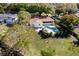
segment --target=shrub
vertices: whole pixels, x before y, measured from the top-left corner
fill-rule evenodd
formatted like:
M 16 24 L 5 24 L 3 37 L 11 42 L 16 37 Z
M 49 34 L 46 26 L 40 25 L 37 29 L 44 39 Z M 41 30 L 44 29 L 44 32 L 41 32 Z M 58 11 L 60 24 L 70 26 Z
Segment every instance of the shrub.
M 0 38 L 2 38 L 6 33 L 8 31 L 8 27 L 4 25 L 0 25 Z
M 45 48 L 41 50 L 41 55 L 44 56 L 51 56 L 55 55 L 55 50 L 49 47 Z
M 30 22 L 31 16 L 29 12 L 22 10 L 24 11 L 21 11 L 18 13 L 19 21 L 20 24 L 25 24 Z

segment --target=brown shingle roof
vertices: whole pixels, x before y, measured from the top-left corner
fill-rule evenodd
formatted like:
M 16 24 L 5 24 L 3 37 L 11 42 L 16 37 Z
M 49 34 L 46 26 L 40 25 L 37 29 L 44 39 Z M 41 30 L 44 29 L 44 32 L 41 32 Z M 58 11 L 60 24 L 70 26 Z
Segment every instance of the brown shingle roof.
M 44 17 L 46 18 L 33 18 L 29 21 L 32 23 L 35 22 L 40 23 L 47 22 L 51 21 L 49 22 L 54 22 L 54 20 L 53 19 L 49 17 Z

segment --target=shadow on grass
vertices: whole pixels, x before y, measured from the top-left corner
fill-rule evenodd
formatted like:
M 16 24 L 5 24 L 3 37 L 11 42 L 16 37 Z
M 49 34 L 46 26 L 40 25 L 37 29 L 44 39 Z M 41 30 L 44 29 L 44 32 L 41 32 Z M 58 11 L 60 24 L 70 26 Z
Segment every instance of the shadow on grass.
M 65 32 L 62 33 L 60 32 L 56 34 L 55 33 L 55 38 L 67 38 L 71 35 L 69 33 Z
M 51 37 L 51 35 L 46 33 L 42 31 L 41 30 L 38 34 L 40 35 L 42 39 L 45 39 Z
M 67 38 L 71 35 L 69 33 L 64 31 L 64 32 L 61 31 L 57 33 L 52 37 L 55 38 Z M 52 34 L 50 33 L 51 34 L 45 33 L 42 31 L 41 30 L 38 34 L 42 37 L 41 38 L 45 39 L 53 36 L 50 35 Z
M 0 41 L 1 54 L 3 56 L 24 56 L 18 51 L 17 51 L 13 48 L 11 48 L 4 43 L 5 42 Z
M 19 52 L 21 51 L 16 51 L 15 49 L 10 47 L 6 44 L 4 44 L 6 43 L 1 40 L 3 40 L 5 36 L 1 37 L 0 43 L 1 53 L 2 56 L 22 56 L 24 55 Z
M 8 24 L 5 26 L 11 27 L 15 24 Z

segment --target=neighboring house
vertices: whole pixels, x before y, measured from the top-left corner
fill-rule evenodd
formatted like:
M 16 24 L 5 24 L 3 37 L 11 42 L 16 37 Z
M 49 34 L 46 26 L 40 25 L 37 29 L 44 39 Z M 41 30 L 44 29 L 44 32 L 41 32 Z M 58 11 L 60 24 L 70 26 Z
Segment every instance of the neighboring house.
M 38 16 L 34 17 L 30 20 L 30 25 L 37 28 L 42 26 L 45 25 L 54 24 L 54 19 L 50 18 L 52 17 L 46 16 L 39 16 L 37 17 Z
M 2 23 L 7 24 L 14 24 L 18 19 L 17 14 L 0 14 L 0 23 L 1 23 L 4 24 Z

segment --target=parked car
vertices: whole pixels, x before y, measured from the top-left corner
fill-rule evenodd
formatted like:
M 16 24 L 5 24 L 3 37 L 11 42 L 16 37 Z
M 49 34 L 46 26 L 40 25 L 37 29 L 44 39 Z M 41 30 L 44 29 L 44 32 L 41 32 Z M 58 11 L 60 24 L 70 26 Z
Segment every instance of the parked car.
M 43 33 L 46 33 L 52 36 L 53 36 L 58 32 L 60 31 L 56 28 L 56 27 L 52 25 L 47 25 L 49 26 L 43 26 L 39 28 L 36 29 L 36 31 L 38 34 L 41 30 Z
M 4 19 L 4 23 L 8 25 L 12 25 L 16 22 L 15 18 L 7 17 L 9 18 Z
M 51 34 L 49 35 L 53 36 L 58 32 L 60 31 L 54 26 L 52 25 L 49 26 L 43 26 L 42 32 L 43 31 L 44 33 Z
M 40 26 L 35 28 L 37 30 L 35 31 L 39 33 L 43 28 L 47 26 L 51 25 L 53 24 L 48 23 L 44 23 L 44 24 Z

